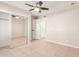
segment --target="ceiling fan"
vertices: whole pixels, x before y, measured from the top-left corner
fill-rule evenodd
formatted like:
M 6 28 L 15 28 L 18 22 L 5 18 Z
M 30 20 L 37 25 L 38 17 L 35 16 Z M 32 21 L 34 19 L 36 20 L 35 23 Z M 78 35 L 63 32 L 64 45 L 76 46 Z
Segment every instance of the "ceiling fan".
M 29 10 L 29 11 L 33 11 L 34 10 L 40 13 L 41 13 L 41 10 L 49 10 L 49 8 L 43 7 L 42 6 L 43 2 L 41 1 L 40 1 L 36 3 L 36 6 L 29 4 L 25 3 L 25 5 L 27 5 L 31 7 L 32 7 L 34 8 Z

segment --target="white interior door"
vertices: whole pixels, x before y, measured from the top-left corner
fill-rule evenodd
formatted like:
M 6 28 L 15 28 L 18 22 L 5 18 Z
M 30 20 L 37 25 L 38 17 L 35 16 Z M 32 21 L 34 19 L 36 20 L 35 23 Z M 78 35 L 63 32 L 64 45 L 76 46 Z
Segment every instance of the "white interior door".
M 44 39 L 46 35 L 46 21 L 41 19 L 38 19 L 36 22 L 36 38 L 39 39 Z

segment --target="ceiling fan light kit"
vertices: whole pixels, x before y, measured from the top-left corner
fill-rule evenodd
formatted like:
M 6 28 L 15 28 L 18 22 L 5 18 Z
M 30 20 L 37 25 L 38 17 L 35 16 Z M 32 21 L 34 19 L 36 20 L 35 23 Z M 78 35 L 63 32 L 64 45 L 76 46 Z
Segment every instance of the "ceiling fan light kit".
M 40 9 L 36 7 L 34 10 L 35 11 L 39 12 L 40 10 Z

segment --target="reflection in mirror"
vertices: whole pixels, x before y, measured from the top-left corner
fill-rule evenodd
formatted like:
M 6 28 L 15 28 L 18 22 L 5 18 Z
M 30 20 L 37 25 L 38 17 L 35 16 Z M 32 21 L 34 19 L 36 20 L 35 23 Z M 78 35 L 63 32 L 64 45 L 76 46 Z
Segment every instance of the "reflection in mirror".
M 16 15 L 12 15 L 12 19 L 11 17 L 12 21 L 12 34 L 11 45 L 12 49 L 14 47 L 20 46 L 26 44 L 26 39 L 27 29 L 27 25 L 26 21 L 28 21 L 22 16 Z

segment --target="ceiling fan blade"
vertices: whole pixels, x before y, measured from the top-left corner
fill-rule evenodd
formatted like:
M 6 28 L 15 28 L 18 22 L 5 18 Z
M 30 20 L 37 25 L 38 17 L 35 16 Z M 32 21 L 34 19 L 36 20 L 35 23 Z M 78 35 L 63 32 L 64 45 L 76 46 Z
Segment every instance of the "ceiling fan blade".
M 34 6 L 26 3 L 24 4 L 27 5 L 31 7 L 35 7 Z
M 31 11 L 35 9 L 33 9 L 28 10 Z
M 49 10 L 49 8 L 44 7 L 40 7 L 40 9 L 45 10 Z

